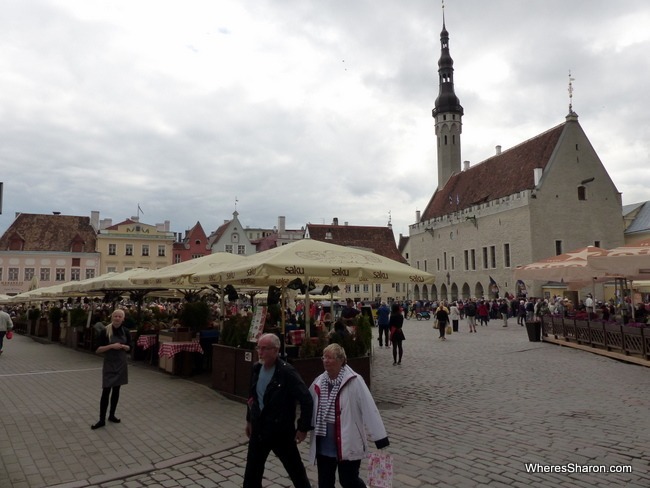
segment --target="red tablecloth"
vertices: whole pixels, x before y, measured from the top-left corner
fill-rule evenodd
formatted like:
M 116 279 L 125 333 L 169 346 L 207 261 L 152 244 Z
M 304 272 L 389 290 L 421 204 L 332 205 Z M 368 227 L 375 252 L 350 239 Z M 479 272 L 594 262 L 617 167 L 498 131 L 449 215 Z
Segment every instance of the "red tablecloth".
M 304 340 L 305 336 L 305 331 L 303 330 L 293 330 L 288 332 L 290 340 L 290 343 L 297 346 L 301 345 Z
M 136 345 L 144 350 L 148 349 L 157 343 L 158 339 L 158 335 L 141 335 L 137 340 Z
M 159 350 L 159 357 L 172 357 L 178 353 L 184 351 L 193 352 L 197 352 L 203 354 L 204 352 L 199 343 L 195 341 L 190 342 L 164 342 L 160 343 Z

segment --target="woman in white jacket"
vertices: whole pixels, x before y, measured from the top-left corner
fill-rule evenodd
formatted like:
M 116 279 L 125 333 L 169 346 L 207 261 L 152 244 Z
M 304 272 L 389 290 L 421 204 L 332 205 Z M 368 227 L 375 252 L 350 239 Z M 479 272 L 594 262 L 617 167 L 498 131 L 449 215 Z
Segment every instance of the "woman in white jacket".
M 380 449 L 388 446 L 389 442 L 385 428 L 378 410 L 370 392 L 363 379 L 346 364 L 346 355 L 344 349 L 338 344 L 331 344 L 323 350 L 323 360 L 325 372 L 315 379 L 310 388 L 314 400 L 313 429 L 311 436 L 310 460 L 317 463 L 319 488 L 334 488 L 337 469 L 342 488 L 366 486 L 359 476 L 361 460 L 367 457 L 368 449 L 368 437 Z

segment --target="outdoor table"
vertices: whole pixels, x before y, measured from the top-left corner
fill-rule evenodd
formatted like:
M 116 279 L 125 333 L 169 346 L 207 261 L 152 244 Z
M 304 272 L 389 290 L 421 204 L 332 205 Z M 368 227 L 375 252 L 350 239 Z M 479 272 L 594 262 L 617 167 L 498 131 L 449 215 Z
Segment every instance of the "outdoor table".
M 178 342 L 160 342 L 158 354 L 159 354 L 161 364 L 160 366 L 168 372 L 174 374 L 189 375 L 191 371 L 182 372 L 188 365 L 186 357 L 184 361 L 182 355 L 180 360 L 181 362 L 174 367 L 174 362 L 173 357 L 180 353 L 196 353 L 205 354 L 199 342 L 195 340 L 196 341 Z
M 155 345 L 158 341 L 158 337 L 157 333 L 152 335 L 141 335 L 137 340 L 136 345 L 144 350 L 146 350 Z

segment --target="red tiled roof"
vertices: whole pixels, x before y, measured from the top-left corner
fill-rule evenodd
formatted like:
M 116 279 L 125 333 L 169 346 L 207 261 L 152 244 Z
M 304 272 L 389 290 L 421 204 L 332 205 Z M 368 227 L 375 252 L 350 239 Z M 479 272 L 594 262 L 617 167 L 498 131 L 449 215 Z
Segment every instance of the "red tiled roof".
M 267 236 L 257 240 L 250 242 L 256 246 L 256 252 L 261 252 L 277 247 L 278 235 L 276 232 Z
M 10 241 L 14 239 L 22 240 L 22 251 L 38 251 L 71 252 L 72 243 L 83 243 L 81 252 L 92 253 L 96 252 L 96 233 L 90 222 L 90 217 L 41 214 L 19 214 L 4 234 L 0 239 L 0 250 L 9 250 Z
M 313 239 L 343 246 L 363 248 L 375 253 L 402 263 L 407 263 L 398 250 L 392 229 L 388 227 L 384 227 L 337 225 L 307 224 L 307 231 L 311 239 Z M 326 233 L 331 233 L 331 239 L 326 239 Z
M 469 168 L 468 170 L 453 174 L 442 189 L 435 192 L 421 215 L 421 221 L 425 221 L 492 200 L 514 194 L 521 191 L 534 188 L 534 168 L 546 168 L 566 123 L 563 123 L 541 134 Z

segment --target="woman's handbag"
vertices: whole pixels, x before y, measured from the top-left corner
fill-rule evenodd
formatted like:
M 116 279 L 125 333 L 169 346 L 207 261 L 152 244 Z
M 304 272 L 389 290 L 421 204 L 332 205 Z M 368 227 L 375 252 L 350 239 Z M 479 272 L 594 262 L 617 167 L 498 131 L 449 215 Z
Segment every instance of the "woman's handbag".
M 434 318 L 432 327 L 434 328 L 432 329 L 438 329 L 438 320 Z
M 445 334 L 447 335 L 451 335 L 452 333 L 452 326 L 450 325 L 448 325 L 445 330 Z
M 14 331 L 10 330 L 6 332 L 6 338 L 8 339 L 12 339 L 13 337 L 13 332 Z
M 372 452 L 368 455 L 369 460 L 368 469 L 368 483 L 371 488 L 392 488 L 393 470 L 393 458 L 390 453 L 382 451 Z

